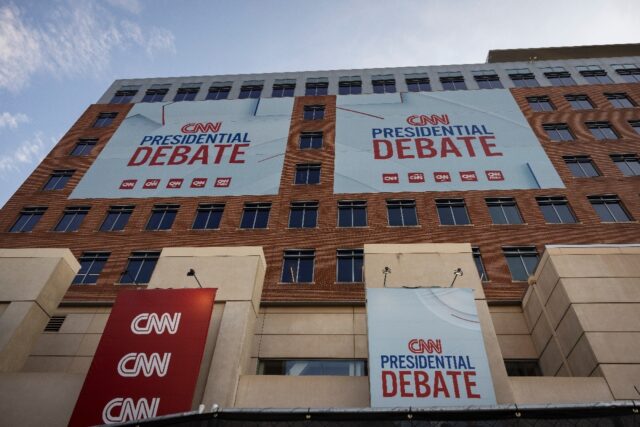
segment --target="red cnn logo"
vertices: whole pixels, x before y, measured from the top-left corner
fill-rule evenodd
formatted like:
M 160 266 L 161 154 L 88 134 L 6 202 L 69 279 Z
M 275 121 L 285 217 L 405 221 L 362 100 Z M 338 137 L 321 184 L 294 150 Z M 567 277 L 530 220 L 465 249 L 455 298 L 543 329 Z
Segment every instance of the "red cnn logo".
M 465 172 L 460 172 L 460 176 L 462 181 L 478 181 L 477 175 L 476 175 L 475 171 L 463 171 Z
M 387 174 L 382 174 L 382 179 L 383 183 L 388 184 L 398 184 L 399 182 L 399 177 L 398 173 L 385 173 Z
M 174 179 L 170 179 L 167 184 L 166 188 L 174 189 L 178 189 L 181 188 L 182 185 L 184 180 L 183 179 L 179 179 L 175 178 Z
M 191 188 L 204 188 L 206 184 L 207 180 L 207 178 L 194 178 L 191 183 Z
M 449 120 L 448 115 L 444 114 L 442 115 L 438 115 L 432 114 L 431 116 L 425 115 L 413 115 L 409 116 L 406 120 L 408 124 L 415 126 L 424 126 L 428 124 L 435 126 L 439 123 L 445 125 L 449 125 Z
M 425 339 L 413 339 L 408 342 L 408 348 L 412 353 L 417 354 L 428 353 L 430 354 L 435 352 L 441 354 L 442 352 L 442 344 L 440 339 L 433 340 L 431 339 L 423 340 Z
M 214 187 L 230 187 L 231 177 L 218 177 L 215 182 L 214 185 Z
M 210 121 L 206 123 L 188 123 L 181 127 L 181 132 L 186 134 L 199 133 L 215 133 L 219 131 L 221 127 L 222 122 L 211 123 Z
M 408 173 L 408 179 L 409 183 L 421 183 L 425 182 L 425 178 L 423 173 L 418 172 L 414 172 L 412 173 Z
M 435 182 L 451 182 L 451 176 L 449 172 L 434 172 L 434 178 Z
M 143 187 L 143 189 L 156 189 L 158 186 L 160 182 L 160 179 L 147 179 L 144 184 Z
M 119 188 L 125 190 L 130 190 L 134 188 L 137 182 L 138 181 L 134 179 L 130 179 L 128 180 L 123 180 Z
M 488 180 L 491 181 L 503 181 L 504 177 L 502 171 L 496 170 L 489 170 L 485 172 Z

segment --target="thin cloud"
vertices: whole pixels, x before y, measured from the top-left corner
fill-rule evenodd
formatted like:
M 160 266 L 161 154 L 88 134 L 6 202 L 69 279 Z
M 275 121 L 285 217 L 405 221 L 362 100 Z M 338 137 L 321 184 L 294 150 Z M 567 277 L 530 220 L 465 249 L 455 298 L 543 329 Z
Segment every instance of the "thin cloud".
M 168 30 L 156 27 L 143 27 L 134 22 L 117 19 L 106 9 L 95 3 L 72 4 L 74 5 L 63 5 L 51 11 L 44 22 L 37 26 L 23 16 L 23 10 L 14 4 L 0 7 L 0 88 L 17 91 L 28 84 L 33 75 L 39 72 L 50 72 L 59 76 L 68 76 L 86 74 L 94 74 L 107 66 L 114 51 L 133 47 L 142 48 L 149 56 L 159 51 L 175 52 L 174 35 Z
M 107 3 L 114 7 L 119 8 L 131 13 L 135 14 L 139 14 L 142 10 L 142 4 L 137 0 L 107 0 Z
M 30 121 L 27 115 L 23 113 L 12 114 L 8 112 L 2 112 L 0 115 L 0 129 L 7 128 L 14 129 L 18 127 L 20 123 L 26 123 Z
M 42 132 L 36 132 L 32 138 L 21 142 L 11 153 L 0 155 L 0 177 L 5 178 L 10 175 L 13 178 L 14 173 L 23 171 L 39 163 L 45 156 L 50 149 L 56 144 L 56 138 L 46 138 Z

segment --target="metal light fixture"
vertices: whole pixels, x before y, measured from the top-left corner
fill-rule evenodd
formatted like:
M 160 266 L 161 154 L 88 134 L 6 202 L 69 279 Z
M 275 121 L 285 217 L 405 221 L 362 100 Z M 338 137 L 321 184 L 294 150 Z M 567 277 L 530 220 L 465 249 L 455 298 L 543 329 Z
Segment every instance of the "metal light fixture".
M 192 268 L 190 269 L 189 269 L 187 273 L 187 277 L 194 277 L 194 278 L 198 284 L 200 288 L 204 288 L 203 287 L 200 282 L 196 275 L 196 273 L 194 269 Z
M 451 283 L 449 287 L 449 288 L 453 287 L 454 284 L 458 276 L 463 276 L 463 270 L 460 268 L 456 268 L 453 273 L 454 275 L 453 281 Z
M 391 273 L 391 271 L 390 267 L 387 266 L 386 265 L 382 271 L 383 275 L 384 275 L 383 286 L 384 287 L 386 288 L 386 285 L 387 275 Z

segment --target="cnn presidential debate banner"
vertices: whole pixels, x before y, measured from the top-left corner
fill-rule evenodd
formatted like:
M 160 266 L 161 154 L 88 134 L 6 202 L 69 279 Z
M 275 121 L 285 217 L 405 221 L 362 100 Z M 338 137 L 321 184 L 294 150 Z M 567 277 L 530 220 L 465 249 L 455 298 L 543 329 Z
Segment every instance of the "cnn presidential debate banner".
M 269 195 L 278 193 L 294 98 L 276 98 L 194 102 L 140 103 L 133 107 L 73 192 L 69 198 L 98 198 L 251 195 Z
M 338 96 L 337 101 L 334 193 L 344 193 L 435 191 L 565 188 L 561 180 L 509 91 L 497 89 L 493 90 L 480 90 Z
M 472 289 L 459 288 L 437 288 L 395 289 L 383 288 L 379 289 L 367 289 L 367 310 L 371 407 L 413 407 L 495 405 L 496 400 Z

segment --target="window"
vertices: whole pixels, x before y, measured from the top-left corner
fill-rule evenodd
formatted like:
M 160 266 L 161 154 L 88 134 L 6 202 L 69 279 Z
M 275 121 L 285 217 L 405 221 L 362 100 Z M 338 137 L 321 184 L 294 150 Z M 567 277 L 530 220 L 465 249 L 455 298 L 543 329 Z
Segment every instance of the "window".
M 328 91 L 328 78 L 308 78 L 305 87 L 305 96 L 320 96 L 327 95 Z
M 347 76 L 345 77 L 340 77 L 339 82 L 339 94 L 344 95 L 361 94 L 362 90 L 362 82 L 360 76 Z
M 232 86 L 232 82 L 216 82 L 211 85 L 206 96 L 206 100 L 223 100 L 228 98 Z
M 123 86 L 116 92 L 110 103 L 113 104 L 123 104 L 130 103 L 133 98 L 138 92 L 139 86 Z
M 428 92 L 432 90 L 430 82 L 430 79 L 427 74 L 412 74 L 410 75 L 406 75 L 406 84 L 409 92 Z
M 344 360 L 336 359 L 321 359 L 313 360 L 296 359 L 292 360 L 276 359 L 268 359 L 264 360 L 260 360 L 258 367 L 258 375 L 275 375 L 298 376 L 366 376 L 366 360 L 354 360 L 348 359 Z
M 323 142 L 323 132 L 302 132 L 300 137 L 300 141 L 299 148 L 302 149 L 318 149 L 322 148 Z
M 212 203 L 210 204 L 199 204 L 194 222 L 192 228 L 199 230 L 218 229 L 223 213 L 225 205 L 217 203 Z
M 551 111 L 555 110 L 555 109 L 548 96 L 537 96 L 535 97 L 528 97 L 526 98 L 532 111 L 538 112 Z
M 292 202 L 290 206 L 289 228 L 313 228 L 317 226 L 318 205 L 318 201 L 311 201 L 307 202 Z
M 640 159 L 637 154 L 611 154 L 610 157 L 615 164 L 625 176 L 640 176 Z
M 101 272 L 109 257 L 110 253 L 108 252 L 84 252 L 80 258 L 79 257 L 80 268 L 77 274 L 71 284 L 95 284 Z
M 337 282 L 348 283 L 359 283 L 363 281 L 363 267 L 364 253 L 363 249 L 337 249 Z
M 188 83 L 182 85 L 178 90 L 174 99 L 174 102 L 187 101 L 193 101 L 197 95 L 201 87 L 201 83 Z
M 147 283 L 149 282 L 155 267 L 159 258 L 160 253 L 155 251 L 149 252 L 132 252 L 131 256 L 129 257 L 127 266 L 120 279 L 120 284 L 126 284 L 130 283 L 135 284 Z
M 75 171 L 73 170 L 54 170 L 44 187 L 43 190 L 60 190 L 64 188 L 69 180 L 72 176 Z
M 589 196 L 588 198 L 594 209 L 598 214 L 603 222 L 626 222 L 632 220 L 631 216 L 626 211 L 617 195 L 598 195 L 596 196 Z
M 260 97 L 263 87 L 263 81 L 249 81 L 243 83 L 240 90 L 239 99 L 246 99 L 248 98 L 255 99 Z
M 512 69 L 506 70 L 509 76 L 513 83 L 517 87 L 538 87 L 539 85 L 536 79 L 534 74 L 527 68 L 521 69 Z
M 97 139 L 79 139 L 74 148 L 70 154 L 72 156 L 85 156 L 89 155 L 97 143 Z
M 542 374 L 537 360 L 504 360 L 505 366 L 508 376 L 542 376 Z
M 579 72 L 585 79 L 588 83 L 593 84 L 606 84 L 613 83 L 612 79 L 607 75 L 607 72 L 596 65 L 590 65 L 588 66 L 576 66 L 576 68 Z
M 541 69 L 546 78 L 548 79 L 552 86 L 568 86 L 576 84 L 569 72 L 568 72 L 562 67 L 545 67 Z
M 464 78 L 460 72 L 453 71 L 455 72 L 444 72 L 438 73 L 440 77 L 439 78 L 444 90 L 466 90 L 467 88 L 465 83 Z
M 99 128 L 106 127 L 112 124 L 113 121 L 117 115 L 117 113 L 113 112 L 108 112 L 106 113 L 100 113 L 93 126 L 95 128 Z
M 267 228 L 271 203 L 245 203 L 240 228 L 247 229 Z
M 367 227 L 367 202 L 359 200 L 349 200 L 347 201 L 338 201 L 338 227 Z
M 396 87 L 395 78 L 391 75 L 381 75 L 379 76 L 373 76 L 372 79 L 373 93 L 396 93 Z
M 158 102 L 162 102 L 165 96 L 168 92 L 171 84 L 153 84 L 151 88 L 146 91 L 145 95 L 142 100 L 142 102 L 151 103 Z
M 112 206 L 108 208 L 107 214 L 100 228 L 100 231 L 123 231 L 134 209 L 134 206 L 126 205 L 122 206 Z
M 636 106 L 634 102 L 630 99 L 626 93 L 604 93 L 605 96 L 610 102 L 614 108 L 632 108 Z
M 476 247 L 472 247 L 472 253 L 474 261 L 480 277 L 482 282 L 489 281 L 489 279 L 481 256 L 480 249 Z
M 62 316 L 51 316 L 51 317 L 48 322 L 44 329 L 44 332 L 58 332 L 63 324 L 66 318 L 66 314 Z
M 161 230 L 170 230 L 179 208 L 179 205 L 171 204 L 159 204 L 154 206 L 150 217 L 146 226 L 146 230 L 156 231 Z
M 594 165 L 590 156 L 586 155 L 579 155 L 575 156 L 564 156 L 563 159 L 572 173 L 574 177 L 580 177 L 578 178 L 589 177 L 595 177 L 600 176 L 600 174 Z
M 543 215 L 546 223 L 555 224 L 577 223 L 577 221 L 565 196 L 552 196 L 550 197 L 537 197 L 536 200 Z
M 325 105 L 306 105 L 303 109 L 303 120 L 320 120 L 324 119 Z
M 640 82 L 640 68 L 635 64 L 613 64 L 612 66 L 615 70 L 617 74 L 621 76 L 625 82 L 630 83 L 636 83 Z
M 640 134 L 640 120 L 630 120 L 632 121 L 628 121 L 629 125 L 634 129 L 636 133 Z
M 301 250 L 296 249 L 292 250 L 284 250 L 283 267 L 281 278 L 281 282 L 286 283 L 309 283 L 313 282 L 314 268 L 315 254 L 315 250 L 303 249 Z
M 522 224 L 523 222 L 518 208 L 514 198 L 487 198 L 486 201 L 492 220 L 494 224 Z
M 35 226 L 39 221 L 46 211 L 48 207 L 24 207 L 21 211 L 16 221 L 9 231 L 12 232 L 28 232 L 32 231 Z
M 89 211 L 91 207 L 82 206 L 80 207 L 69 207 L 65 208 L 62 216 L 57 225 L 55 226 L 54 231 L 61 232 L 70 232 L 77 231 L 85 217 Z
M 563 123 L 552 123 L 550 124 L 543 124 L 543 128 L 546 132 L 550 140 L 555 141 L 570 141 L 574 139 L 572 134 L 567 124 Z
M 595 138 L 599 140 L 606 140 L 617 139 L 618 136 L 609 122 L 601 121 L 587 122 L 585 124 Z
M 565 95 L 565 98 L 569 103 L 574 110 L 588 110 L 594 108 L 593 104 L 590 99 L 587 95 L 573 95 Z
M 272 97 L 276 98 L 277 97 L 292 97 L 294 93 L 296 82 L 295 80 L 276 80 L 273 85 L 272 92 Z
M 294 184 L 320 184 L 320 176 L 321 164 L 297 164 Z
M 538 263 L 538 255 L 535 247 L 504 247 L 503 252 L 507 261 L 508 265 L 513 281 L 525 281 L 533 274 Z
M 474 78 L 478 85 L 480 89 L 485 89 L 504 88 L 495 70 L 478 70 L 476 71 L 472 71 Z
M 466 225 L 470 223 L 464 200 L 462 199 L 437 199 L 435 202 L 441 225 Z
M 387 200 L 386 205 L 387 203 L 388 222 L 390 226 L 414 226 L 418 225 L 416 210 L 416 204 L 415 200 Z

